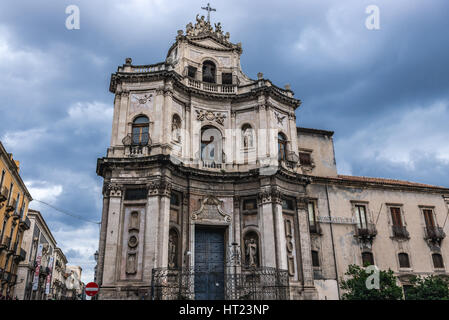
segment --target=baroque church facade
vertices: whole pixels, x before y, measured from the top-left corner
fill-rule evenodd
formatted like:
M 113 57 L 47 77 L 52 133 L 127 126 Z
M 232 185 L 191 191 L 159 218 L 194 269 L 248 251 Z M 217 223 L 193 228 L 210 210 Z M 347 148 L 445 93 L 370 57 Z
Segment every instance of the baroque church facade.
M 449 248 L 443 228 L 449 211 L 449 189 L 441 187 L 388 179 L 345 176 L 337 174 L 332 132 L 298 127 L 295 112 L 301 104 L 288 85 L 281 89 L 259 73 L 254 80 L 244 74 L 239 63 L 243 46 L 231 42 L 229 33 L 223 33 L 220 22 L 212 26 L 208 20 L 197 16 L 196 22 L 179 31 L 163 62 L 151 65 L 134 65 L 129 57 L 111 77 L 109 90 L 115 94 L 111 142 L 106 156 L 97 161 L 97 174 L 104 178 L 102 221 L 101 225 L 97 277 L 100 286 L 99 299 L 340 299 L 339 285 L 349 264 L 373 264 L 382 269 L 392 268 L 405 288 L 413 274 L 448 276 Z

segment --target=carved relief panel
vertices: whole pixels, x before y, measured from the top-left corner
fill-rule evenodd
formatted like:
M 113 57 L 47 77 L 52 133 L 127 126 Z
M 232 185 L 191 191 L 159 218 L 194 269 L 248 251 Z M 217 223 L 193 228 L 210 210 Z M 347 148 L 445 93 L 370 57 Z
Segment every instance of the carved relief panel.
M 129 111 L 130 109 L 130 114 L 141 113 L 141 112 L 145 113 L 145 111 L 149 111 L 153 104 L 153 93 L 148 92 L 146 93 L 132 93 L 130 96 L 130 104 Z
M 291 216 L 284 215 L 284 219 L 285 233 L 286 240 L 287 258 L 288 272 L 291 277 L 297 278 L 296 275 L 296 261 L 295 263 L 296 257 L 295 248 L 294 225 L 294 218 Z
M 137 278 L 142 270 L 143 237 L 144 219 L 144 214 L 145 210 L 144 207 L 125 207 L 123 236 L 122 245 L 122 256 L 121 277 L 122 279 L 133 278 Z

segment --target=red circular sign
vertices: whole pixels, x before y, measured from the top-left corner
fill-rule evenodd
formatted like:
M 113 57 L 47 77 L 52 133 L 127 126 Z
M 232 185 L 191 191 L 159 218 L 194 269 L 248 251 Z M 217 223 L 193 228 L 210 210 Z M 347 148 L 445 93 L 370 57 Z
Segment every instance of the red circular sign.
M 97 294 L 99 289 L 98 285 L 96 283 L 92 282 L 91 282 L 87 284 L 85 289 L 86 295 L 91 296 L 93 296 Z

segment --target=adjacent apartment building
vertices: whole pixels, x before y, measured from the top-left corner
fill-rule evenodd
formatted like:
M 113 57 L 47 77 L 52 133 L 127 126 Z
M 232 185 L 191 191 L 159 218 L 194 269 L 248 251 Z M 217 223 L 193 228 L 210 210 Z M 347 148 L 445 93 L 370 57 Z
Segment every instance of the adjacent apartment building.
M 23 246 L 27 253 L 24 261 L 19 264 L 18 273 L 18 278 L 21 280 L 16 289 L 16 294 L 20 300 L 46 300 L 50 298 L 50 290 L 51 278 L 54 261 L 54 254 L 56 247 L 56 242 L 52 234 L 40 212 L 35 210 L 30 209 L 28 215 L 31 222 L 29 232 L 24 233 Z
M 30 229 L 30 221 L 27 216 L 28 206 L 32 198 L 20 176 L 19 171 L 19 161 L 13 159 L 12 154 L 7 152 L 0 141 L 0 278 L 1 282 L 0 287 L 0 299 L 13 298 L 16 296 L 17 276 L 19 262 L 24 260 L 27 253 L 22 247 L 22 243 L 24 231 Z

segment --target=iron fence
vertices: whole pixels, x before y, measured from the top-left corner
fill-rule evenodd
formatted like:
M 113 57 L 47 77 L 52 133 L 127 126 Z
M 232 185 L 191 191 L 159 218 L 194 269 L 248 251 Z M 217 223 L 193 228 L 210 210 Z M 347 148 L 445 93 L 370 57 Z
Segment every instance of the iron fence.
M 225 300 L 289 300 L 289 280 L 288 271 L 267 267 L 250 268 L 234 267 L 226 267 L 221 269 L 221 274 L 215 277 L 223 279 L 223 296 Z M 195 286 L 198 286 L 198 280 L 207 278 L 217 272 L 192 268 L 154 268 L 152 274 L 151 293 L 150 295 L 152 300 L 194 300 L 196 295 Z

